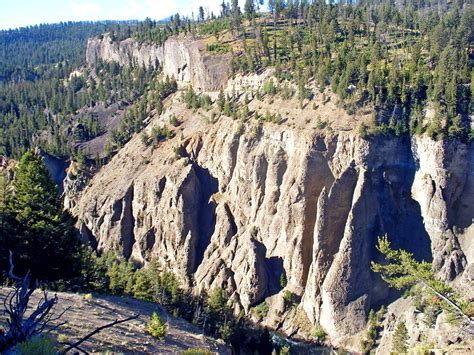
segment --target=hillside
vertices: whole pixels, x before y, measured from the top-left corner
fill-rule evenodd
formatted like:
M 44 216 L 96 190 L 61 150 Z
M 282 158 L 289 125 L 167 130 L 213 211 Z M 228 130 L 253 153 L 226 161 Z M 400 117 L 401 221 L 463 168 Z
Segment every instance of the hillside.
M 153 353 L 165 354 L 174 353 L 180 353 L 188 349 L 200 349 L 221 354 L 231 354 L 230 349 L 224 345 L 202 335 L 198 328 L 181 319 L 172 317 L 158 305 L 133 299 L 103 295 L 88 295 L 58 292 L 58 304 L 53 309 L 55 314 L 59 314 L 68 308 L 60 320 L 50 323 L 54 326 L 65 321 L 65 325 L 60 326 L 55 334 L 59 335 L 63 342 L 73 342 L 84 336 L 96 328 L 112 322 L 118 319 L 123 319 L 139 313 L 139 318 L 104 330 L 83 343 L 80 347 L 88 352 Z M 146 327 L 154 311 L 167 323 L 167 335 L 163 341 L 158 340 L 148 334 Z M 31 305 L 36 304 L 42 295 L 38 290 L 31 298 Z M 2 301 L 7 296 L 10 289 L 6 288 L 0 288 L 0 297 Z M 0 325 L 4 325 L 6 315 L 0 314 Z
M 258 12 L 250 0 L 242 13 L 236 4 L 223 5 L 221 13 L 192 19 L 174 16 L 165 24 L 147 19 L 132 29 L 112 30 L 88 39 L 79 67 L 60 77 L 9 83 L 1 87 L 2 153 L 15 158 L 31 147 L 39 147 L 52 176 L 63 178 L 61 202 L 55 195 L 51 225 L 64 217 L 70 228 L 89 249 L 76 250 L 78 275 L 70 280 L 52 280 L 55 287 L 76 287 L 151 301 L 200 328 L 206 335 L 224 339 L 237 353 L 285 351 L 269 339 L 270 330 L 296 340 L 358 352 L 402 353 L 410 349 L 471 353 L 474 347 L 474 224 L 474 219 L 473 6 L 465 1 L 409 1 L 405 3 L 368 0 L 352 4 L 317 1 L 271 1 L 268 12 Z M 11 197 L 4 199 L 6 230 L 18 231 L 18 250 L 38 240 L 26 226 L 32 211 L 41 217 L 43 198 L 37 198 L 33 209 L 23 197 L 37 194 L 14 180 Z M 41 170 L 41 160 L 31 151 L 23 156 Z M 20 178 L 33 178 L 26 161 Z M 173 334 L 190 340 L 194 335 L 180 332 L 182 323 Z M 29 255 L 21 260 L 39 261 L 39 256 Z M 58 243 L 58 250 L 72 246 Z M 43 269 L 35 271 L 49 277 Z

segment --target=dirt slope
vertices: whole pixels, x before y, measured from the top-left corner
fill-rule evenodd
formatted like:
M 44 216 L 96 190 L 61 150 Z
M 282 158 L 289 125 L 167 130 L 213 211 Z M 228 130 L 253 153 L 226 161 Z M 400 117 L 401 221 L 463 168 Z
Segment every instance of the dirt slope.
M 82 344 L 81 348 L 89 352 L 102 352 L 109 351 L 118 352 L 155 353 L 178 354 L 189 348 L 207 349 L 220 354 L 231 354 L 230 349 L 216 341 L 203 336 L 197 327 L 181 319 L 175 318 L 166 313 L 161 307 L 153 303 L 140 301 L 134 299 L 111 296 L 94 295 L 89 301 L 80 294 L 62 293 L 57 293 L 59 300 L 54 313 L 59 313 L 67 307 L 71 307 L 61 318 L 69 323 L 61 327 L 58 333 L 66 337 L 68 341 L 73 342 L 96 328 L 118 319 L 122 319 L 137 314 L 141 314 L 138 319 L 109 328 L 101 332 Z M 154 311 L 158 313 L 162 320 L 166 321 L 168 326 L 167 334 L 163 342 L 150 336 L 146 330 L 146 325 Z M 0 299 L 1 305 L 10 290 L 6 288 L 0 288 Z M 40 293 L 36 291 L 29 305 L 35 306 L 39 299 Z M 5 325 L 5 315 L 2 310 L 0 314 L 0 324 Z

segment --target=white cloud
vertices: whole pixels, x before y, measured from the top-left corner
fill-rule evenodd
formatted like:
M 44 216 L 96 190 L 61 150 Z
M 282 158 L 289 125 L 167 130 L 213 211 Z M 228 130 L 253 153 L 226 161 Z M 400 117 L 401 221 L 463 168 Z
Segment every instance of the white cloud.
M 100 5 L 94 2 L 86 1 L 75 1 L 70 4 L 70 5 L 73 15 L 77 17 L 78 18 L 85 20 L 95 19 L 95 17 L 101 13 L 101 9 Z

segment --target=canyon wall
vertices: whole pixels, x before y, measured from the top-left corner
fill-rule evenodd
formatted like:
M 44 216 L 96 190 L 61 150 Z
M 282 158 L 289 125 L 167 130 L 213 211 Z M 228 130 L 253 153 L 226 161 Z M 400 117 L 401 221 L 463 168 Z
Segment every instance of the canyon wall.
M 370 270 L 370 260 L 381 260 L 375 248 L 377 237 L 387 233 L 395 248 L 403 248 L 413 252 L 418 259 L 432 260 L 440 275 L 464 288 L 472 297 L 474 216 L 474 147 L 458 142 L 436 142 L 426 137 L 403 138 L 389 137 L 362 139 L 354 132 L 303 129 L 268 123 L 249 123 L 242 129 L 236 121 L 223 117 L 213 124 L 187 109 L 175 97 L 164 115 L 155 118 L 148 128 L 165 124 L 171 115 L 186 118 L 176 130 L 176 136 L 155 148 L 143 146 L 138 135 L 128 143 L 98 172 L 81 192 L 66 199 L 67 205 L 79 219 L 81 234 L 99 249 L 114 249 L 142 266 L 155 257 L 163 269 L 171 270 L 178 275 L 183 285 L 196 291 L 221 287 L 227 290 L 237 312 L 248 311 L 267 297 L 282 299 L 285 291 L 291 291 L 300 300 L 299 307 L 313 325 L 321 324 L 335 342 L 363 329 L 369 309 L 385 301 L 390 294 L 384 282 Z M 295 334 L 299 328 L 287 320 L 287 324 L 271 325 Z M 283 290 L 279 280 L 283 273 L 288 281 Z
M 227 80 L 227 74 L 230 55 L 226 54 L 211 54 L 207 52 L 205 41 L 171 37 L 162 46 L 146 43 L 141 44 L 131 38 L 120 41 L 113 41 L 109 34 L 103 36 L 89 39 L 86 50 L 86 61 L 89 65 L 93 65 L 99 60 L 114 61 L 122 65 L 131 65 L 154 66 L 158 64 L 162 67 L 164 75 L 168 75 L 175 78 L 181 86 L 191 84 L 195 89 L 216 91 L 226 86 Z

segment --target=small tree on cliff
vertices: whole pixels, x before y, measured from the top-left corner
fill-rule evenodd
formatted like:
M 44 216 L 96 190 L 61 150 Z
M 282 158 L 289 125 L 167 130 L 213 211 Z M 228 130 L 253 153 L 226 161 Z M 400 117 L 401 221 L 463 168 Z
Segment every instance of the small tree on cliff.
M 394 332 L 392 340 L 392 351 L 398 354 L 403 354 L 407 352 L 408 348 L 408 344 L 409 336 L 405 321 L 400 321 L 397 325 Z
M 49 172 L 43 163 L 40 155 L 32 151 L 28 151 L 21 159 L 13 181 L 13 191 L 8 199 L 9 208 L 17 226 L 8 240 L 5 248 L 12 251 L 16 266 L 19 273 L 24 274 L 31 269 L 33 279 L 44 281 L 54 281 L 70 279 L 78 275 L 81 268 L 82 246 L 77 236 L 75 226 L 75 220 L 69 212 L 63 210 L 62 202 L 59 196 L 56 185 L 50 180 Z
M 417 263 L 412 254 L 404 250 L 396 250 L 392 249 L 387 235 L 378 239 L 377 249 L 385 256 L 386 263 L 382 264 L 371 262 L 371 268 L 373 271 L 381 274 L 383 280 L 387 282 L 389 286 L 398 289 L 405 289 L 417 285 L 425 290 L 434 297 L 439 299 L 441 307 L 452 315 L 452 319 L 460 321 L 461 327 L 469 333 L 474 334 L 474 310 L 473 303 L 465 300 L 451 287 L 446 283 L 436 278 L 432 268 L 432 264 L 424 261 Z

